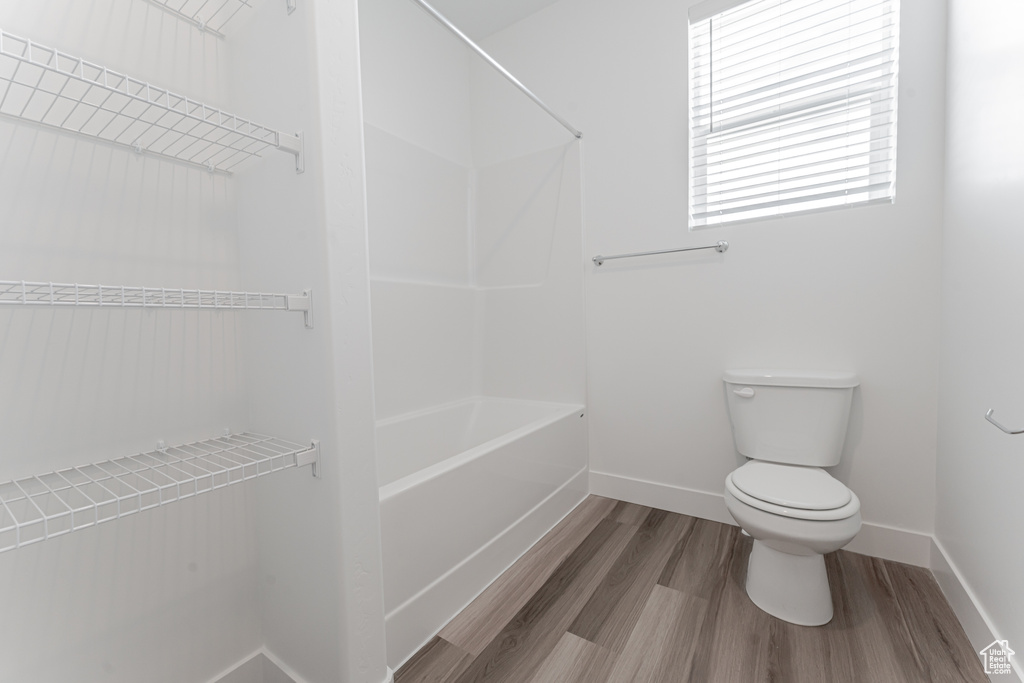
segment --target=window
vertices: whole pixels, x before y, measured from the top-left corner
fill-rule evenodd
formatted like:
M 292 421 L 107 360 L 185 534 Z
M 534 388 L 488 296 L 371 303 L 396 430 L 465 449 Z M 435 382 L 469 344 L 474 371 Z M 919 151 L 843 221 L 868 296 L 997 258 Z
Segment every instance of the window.
M 746 220 L 894 199 L 898 14 L 897 0 L 709 0 L 690 9 L 690 229 Z

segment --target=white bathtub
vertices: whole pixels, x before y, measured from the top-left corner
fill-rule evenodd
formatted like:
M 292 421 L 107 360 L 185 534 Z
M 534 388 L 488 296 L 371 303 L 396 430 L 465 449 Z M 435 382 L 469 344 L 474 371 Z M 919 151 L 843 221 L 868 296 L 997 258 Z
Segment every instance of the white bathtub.
M 399 666 L 587 494 L 587 435 L 584 406 L 495 398 L 474 398 L 377 422 L 378 471 L 389 666 Z

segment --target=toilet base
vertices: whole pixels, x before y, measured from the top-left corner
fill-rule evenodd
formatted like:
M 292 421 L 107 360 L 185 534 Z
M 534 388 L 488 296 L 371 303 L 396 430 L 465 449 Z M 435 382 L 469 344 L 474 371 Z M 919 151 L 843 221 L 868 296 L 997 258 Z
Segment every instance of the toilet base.
M 778 551 L 755 539 L 749 560 L 746 582 L 746 590 L 749 597 L 759 608 L 775 617 L 794 624 L 806 626 L 819 626 L 828 623 L 833 618 L 833 606 L 823 554 L 795 555 Z

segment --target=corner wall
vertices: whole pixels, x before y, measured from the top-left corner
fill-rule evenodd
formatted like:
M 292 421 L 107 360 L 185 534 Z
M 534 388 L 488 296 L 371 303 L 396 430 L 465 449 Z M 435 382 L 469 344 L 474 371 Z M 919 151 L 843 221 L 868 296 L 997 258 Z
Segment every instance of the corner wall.
M 1024 8 L 1011 0 L 994 0 L 984 3 L 950 0 L 948 79 L 948 130 L 942 292 L 943 309 L 936 538 L 983 616 L 964 623 L 977 649 L 989 645 L 989 638 L 1007 639 L 1018 653 L 1024 652 L 1024 591 L 1019 577 L 1024 576 L 1024 559 L 1017 540 L 1024 536 L 1024 499 L 1020 494 L 1024 468 L 1024 437 L 1004 434 L 984 419 L 986 410 L 993 409 L 995 419 L 1015 430 L 1024 425 L 1024 396 L 1019 387 L 1024 378 L 1024 319 L 1019 315 L 1024 241 L 1020 217 L 1024 183 L 1024 138 L 1019 115 L 1024 102 L 1024 41 L 1018 28 L 1024 20 Z

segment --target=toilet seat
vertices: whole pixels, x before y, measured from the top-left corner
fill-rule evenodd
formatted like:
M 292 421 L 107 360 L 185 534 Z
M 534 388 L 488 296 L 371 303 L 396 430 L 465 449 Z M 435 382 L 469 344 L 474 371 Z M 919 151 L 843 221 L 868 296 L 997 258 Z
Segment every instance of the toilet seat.
M 828 521 L 848 518 L 860 511 L 860 502 L 855 494 L 821 468 L 789 465 L 762 461 L 750 461 L 730 474 L 726 480 L 726 489 L 739 501 L 763 511 L 787 517 L 812 521 Z
M 819 467 L 793 465 L 757 460 L 752 460 L 733 472 L 733 483 L 742 491 L 760 500 L 782 506 L 811 510 L 832 510 L 846 505 L 851 499 L 850 490 Z

